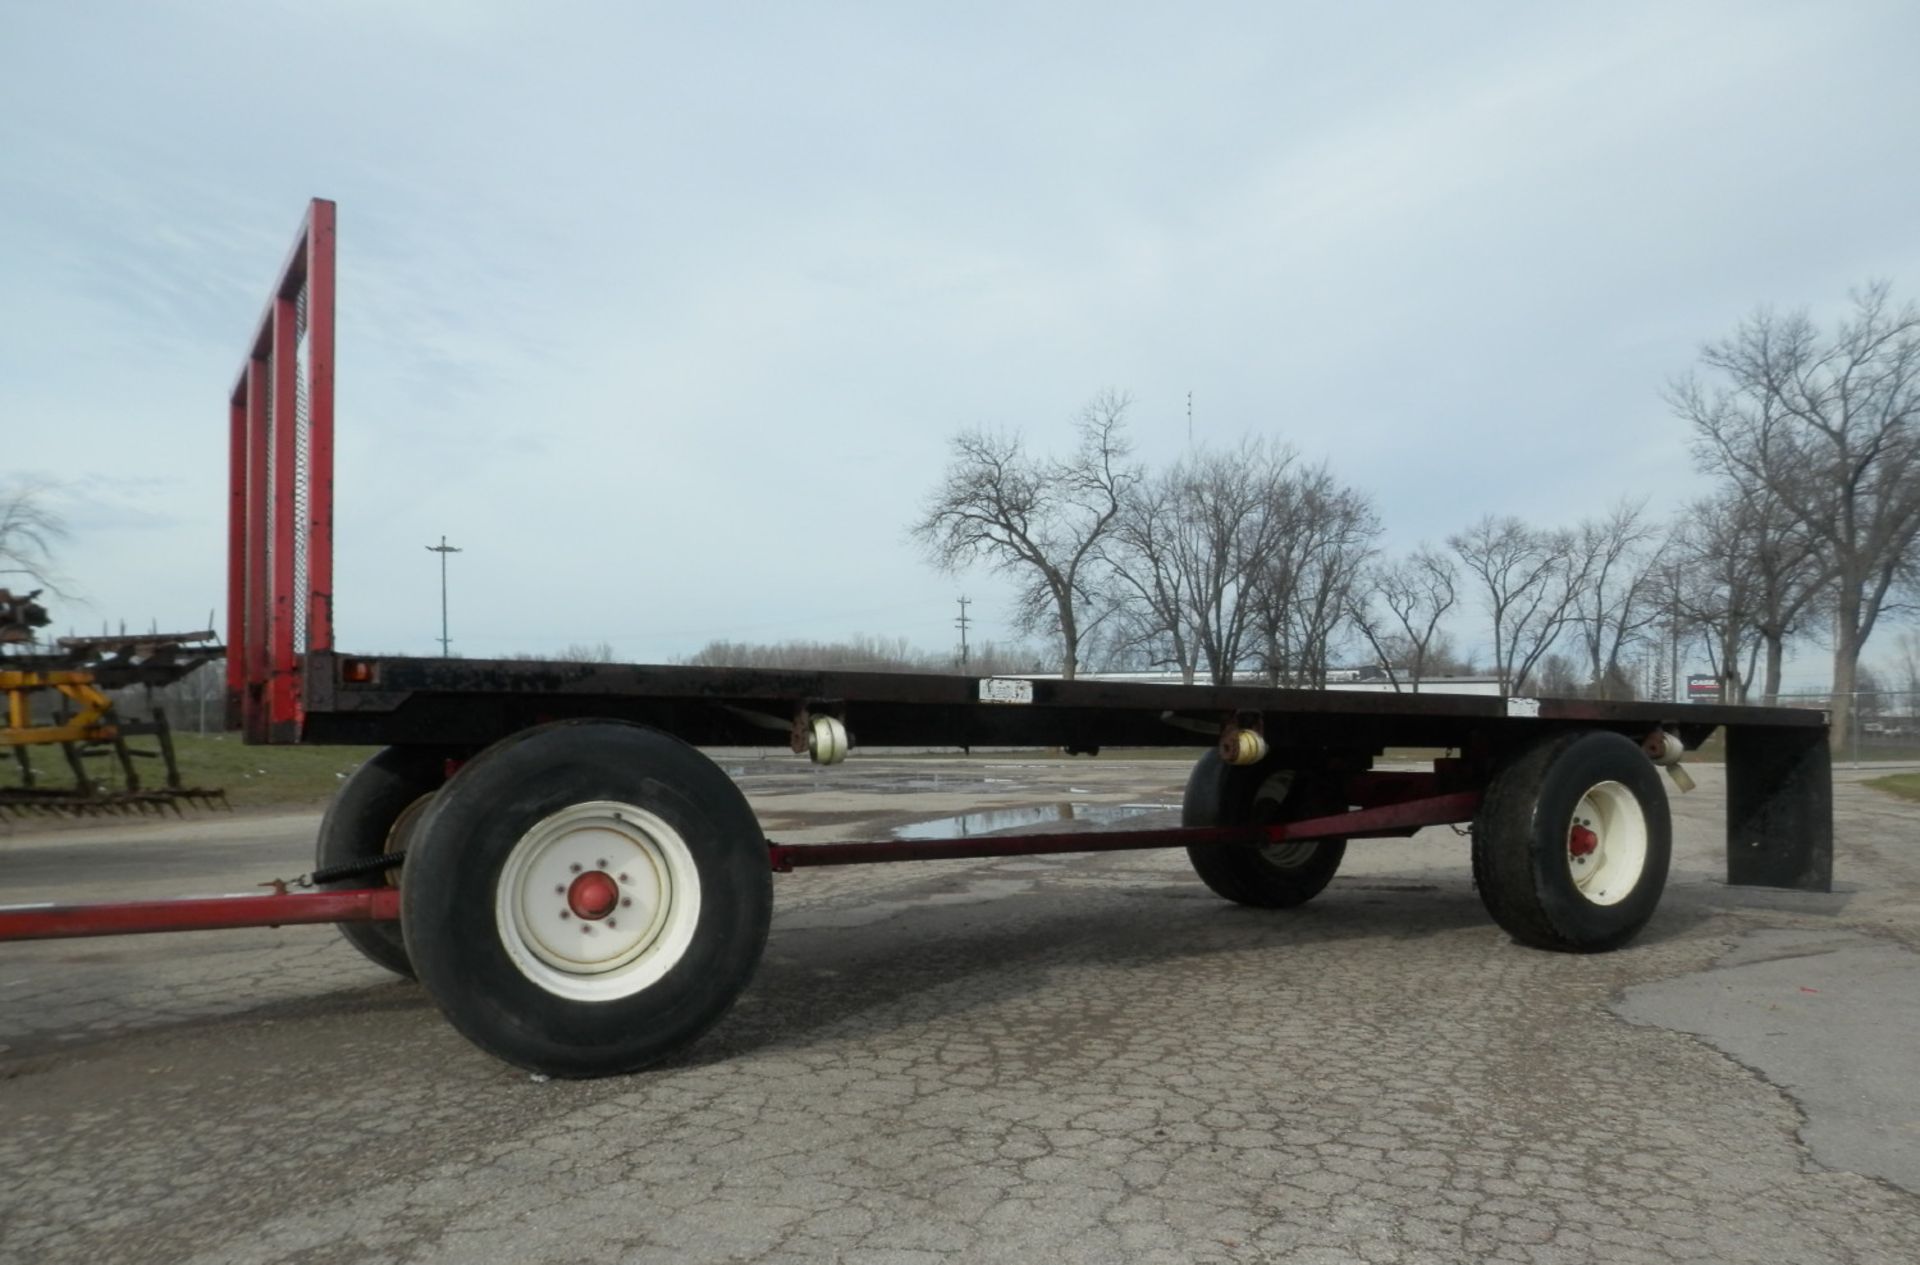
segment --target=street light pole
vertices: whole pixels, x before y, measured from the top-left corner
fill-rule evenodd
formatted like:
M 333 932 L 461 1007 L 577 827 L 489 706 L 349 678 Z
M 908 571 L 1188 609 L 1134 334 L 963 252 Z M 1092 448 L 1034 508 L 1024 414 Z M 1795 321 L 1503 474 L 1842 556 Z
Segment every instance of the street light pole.
M 443 657 L 450 657 L 450 641 L 448 633 L 447 576 L 447 554 L 463 551 L 447 544 L 446 538 L 443 533 L 439 546 L 430 545 L 425 548 L 440 555 L 442 614 L 442 633 L 440 639 L 442 646 Z

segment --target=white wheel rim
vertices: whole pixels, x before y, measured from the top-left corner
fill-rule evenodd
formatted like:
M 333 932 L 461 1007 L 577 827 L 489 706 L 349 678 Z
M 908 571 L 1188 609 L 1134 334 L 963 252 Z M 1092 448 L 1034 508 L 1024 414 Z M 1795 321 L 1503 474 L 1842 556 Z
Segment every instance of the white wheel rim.
M 496 886 L 496 925 L 504 948 L 522 973 L 549 993 L 579 1001 L 608 1001 L 633 995 L 654 984 L 685 956 L 699 918 L 701 890 L 695 859 L 676 829 L 654 814 L 624 802 L 596 801 L 572 805 L 547 817 L 528 830 L 510 851 Z
M 1290 769 L 1270 774 L 1256 791 L 1250 816 L 1255 823 L 1270 824 L 1283 820 L 1280 810 L 1292 788 L 1295 774 Z M 1285 841 L 1259 845 L 1259 856 L 1267 863 L 1277 868 L 1295 868 L 1307 862 L 1315 853 L 1319 840 Z M 1260 807 L 1263 803 L 1272 804 L 1272 810 L 1263 813 Z
M 1615 905 L 1635 891 L 1646 866 L 1649 832 L 1645 814 L 1632 792 L 1622 783 L 1607 780 L 1592 787 L 1579 799 L 1567 828 L 1566 858 L 1576 889 L 1589 901 L 1597 905 Z

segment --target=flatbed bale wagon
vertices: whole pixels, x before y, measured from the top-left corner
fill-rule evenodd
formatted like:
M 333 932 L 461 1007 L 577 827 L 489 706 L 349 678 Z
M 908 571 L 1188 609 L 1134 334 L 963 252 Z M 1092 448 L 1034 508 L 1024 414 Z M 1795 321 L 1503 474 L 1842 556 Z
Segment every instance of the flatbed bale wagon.
M 0 940 L 333 921 L 367 958 L 420 981 L 452 1024 L 485 1050 L 518 1066 L 567 1077 L 631 1072 L 686 1046 L 721 1017 L 751 978 L 769 935 L 774 875 L 814 866 L 1184 847 L 1200 880 L 1228 901 L 1280 910 L 1313 898 L 1335 874 L 1349 841 L 1408 835 L 1429 825 L 1470 823 L 1472 872 L 1488 912 L 1519 943 L 1551 950 L 1597 953 L 1627 944 L 1654 913 L 1668 871 L 1672 827 L 1660 771 L 1722 729 L 1727 770 L 1726 866 L 1729 884 L 1831 890 L 1830 747 L 1825 713 L 1797 709 L 971 677 L 350 655 L 332 640 L 334 204 L 315 199 L 273 292 L 230 400 L 229 719 L 251 743 L 373 744 L 384 748 L 344 783 L 322 819 L 310 889 L 256 896 L 0 910 Z M 862 747 L 1052 746 L 1074 753 L 1178 745 L 1196 750 L 1178 828 L 796 845 L 768 840 L 739 789 L 700 747 L 776 746 L 830 766 Z M 1447 750 L 1421 771 L 1375 769 L 1389 747 Z

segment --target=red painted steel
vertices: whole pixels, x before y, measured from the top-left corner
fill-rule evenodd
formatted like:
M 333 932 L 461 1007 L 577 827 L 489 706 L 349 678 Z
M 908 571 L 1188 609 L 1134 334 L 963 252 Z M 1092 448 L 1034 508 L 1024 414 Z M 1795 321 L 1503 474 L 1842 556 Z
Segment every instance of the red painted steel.
M 136 902 L 0 907 L 0 942 L 8 941 L 360 921 L 391 921 L 399 918 L 399 890 L 389 887 L 340 891 L 189 898 Z
M 1280 826 L 1283 838 L 1294 839 L 1314 837 L 1309 831 L 1317 832 L 1318 836 L 1356 838 L 1401 836 L 1431 825 L 1455 824 L 1471 821 L 1480 806 L 1484 791 L 1477 788 L 1407 800 Z
M 301 668 L 307 654 L 333 647 L 333 394 L 336 208 L 330 201 L 314 199 L 275 284 L 230 401 L 231 478 L 229 492 L 229 700 L 250 741 L 298 741 L 305 727 Z M 307 425 L 300 427 L 296 406 L 304 399 Z M 299 322 L 303 303 L 305 314 L 304 363 Z
M 309 424 L 307 574 L 309 628 L 304 631 L 309 652 L 333 649 L 332 609 L 333 517 L 333 393 L 335 281 L 335 203 L 315 199 L 309 213 L 309 259 L 307 272 L 308 402 Z
M 227 638 L 226 674 L 227 728 L 232 729 L 241 725 L 240 702 L 246 679 L 246 599 L 245 550 L 236 546 L 243 542 L 247 523 L 248 434 L 245 380 L 229 401 L 229 462 Z
M 894 840 L 806 845 L 768 843 L 770 864 L 777 873 L 800 867 L 1146 849 L 1217 844 L 1247 845 L 1326 838 L 1388 837 L 1409 834 L 1421 827 L 1470 821 L 1481 801 L 1480 791 L 1463 791 L 1266 827 L 1234 826 L 973 837 L 907 841 Z
M 267 729 L 264 686 L 269 670 L 267 635 L 270 610 L 268 598 L 267 495 L 268 451 L 265 422 L 268 394 L 268 368 L 265 358 L 254 358 L 248 365 L 245 381 L 248 405 L 248 480 L 244 570 L 249 589 L 245 602 L 246 639 L 241 652 L 248 673 L 242 698 L 245 737 L 252 742 L 265 741 Z
M 272 738 L 297 737 L 295 602 L 295 547 L 297 536 L 297 363 L 296 304 L 285 292 L 273 303 L 271 392 L 272 412 L 270 439 L 273 453 L 271 481 L 272 531 L 270 539 L 269 721 Z

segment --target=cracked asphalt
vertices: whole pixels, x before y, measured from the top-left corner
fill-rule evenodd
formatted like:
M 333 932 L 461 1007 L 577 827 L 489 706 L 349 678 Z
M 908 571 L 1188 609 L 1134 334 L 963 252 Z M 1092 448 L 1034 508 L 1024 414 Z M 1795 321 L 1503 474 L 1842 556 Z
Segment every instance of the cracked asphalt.
M 1837 771 L 1838 888 L 1832 896 L 1725 888 L 1721 881 L 1722 779 L 1706 767 L 1696 794 L 1676 796 L 1676 869 L 1662 910 L 1638 942 L 1611 956 L 1573 957 L 1520 949 L 1491 926 L 1472 889 L 1463 841 L 1444 828 L 1408 841 L 1356 843 L 1328 892 L 1295 912 L 1241 910 L 1211 896 L 1173 852 L 816 870 L 777 878 L 774 932 L 757 981 L 721 1025 L 678 1060 L 630 1079 L 546 1083 L 486 1058 L 455 1035 L 419 990 L 365 963 L 326 927 L 0 945 L 0 1262 L 673 1262 L 743 1260 L 878 1262 L 1900 1262 L 1920 1261 L 1920 812 Z M 774 838 L 798 842 L 861 837 L 971 809 L 1133 804 L 1131 823 L 1169 821 L 1185 765 L 1096 761 L 859 759 L 832 771 L 779 760 L 730 761 Z M 0 890 L 9 903 L 228 891 L 305 868 L 317 814 L 196 820 L 0 836 Z

